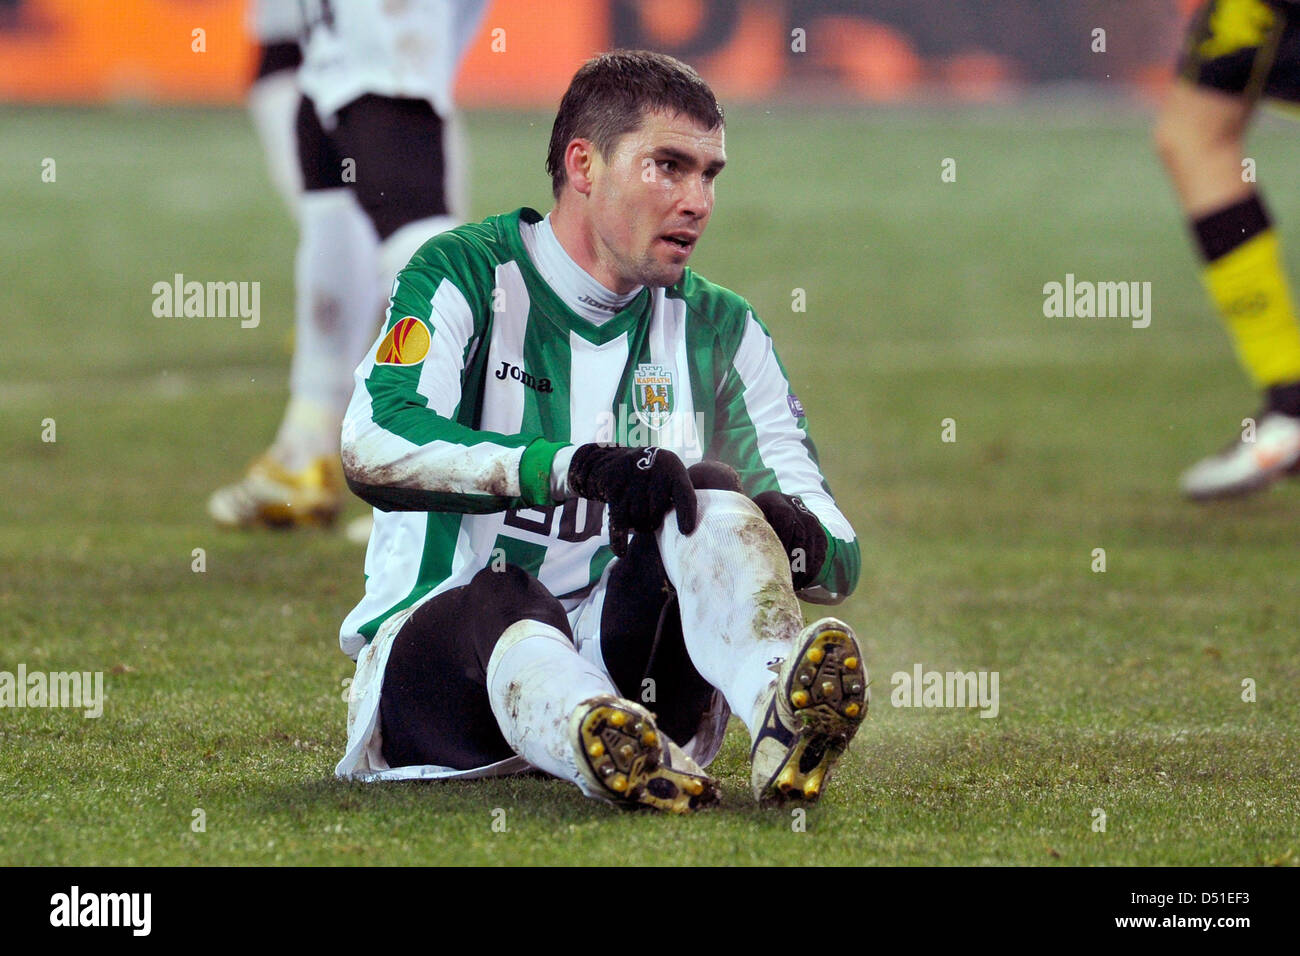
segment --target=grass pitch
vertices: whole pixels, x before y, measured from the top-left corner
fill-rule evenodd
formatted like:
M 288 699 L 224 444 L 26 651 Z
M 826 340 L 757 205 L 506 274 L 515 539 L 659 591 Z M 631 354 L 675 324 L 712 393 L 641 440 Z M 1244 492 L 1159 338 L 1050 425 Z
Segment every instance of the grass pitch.
M 1178 470 L 1230 438 L 1255 402 L 1200 289 L 1182 223 L 1150 149 L 1145 117 L 1081 107 L 963 112 L 733 110 L 716 214 L 692 265 L 747 296 L 769 323 L 807 410 L 831 485 L 863 541 L 864 581 L 840 611 L 866 643 L 876 692 L 869 720 L 823 801 L 803 820 L 750 805 L 745 733 L 736 724 L 714 768 L 724 782 L 724 808 L 688 819 L 617 813 L 547 779 L 365 786 L 332 779 L 344 742 L 346 658 L 336 648 L 337 623 L 361 592 L 361 550 L 335 534 L 221 534 L 208 525 L 203 501 L 270 440 L 286 395 L 295 231 L 268 185 L 250 125 L 242 112 L 5 110 L 0 121 L 4 347 L 0 354 L 0 671 L 104 671 L 108 693 L 101 719 L 62 709 L 0 709 L 0 864 L 1127 864 L 1291 864 L 1300 848 L 1300 678 L 1295 549 L 1300 482 L 1239 502 L 1197 508 L 1176 497 Z M 549 209 L 542 161 L 550 118 L 540 114 L 471 114 L 475 218 L 524 204 Z M 188 279 L 261 282 L 261 325 L 242 330 L 237 319 L 155 319 L 151 286 L 180 272 Z M 1154 320 L 1143 330 L 1122 319 L 1045 319 L 1042 286 L 1070 274 L 1091 281 L 1151 281 Z M 999 713 L 891 706 L 892 674 L 923 670 L 999 672 Z M 1300 272 L 1300 196 L 1287 188 L 1300 162 L 1294 128 L 1267 123 L 1252 138 L 1252 153 Z M 941 182 L 943 159 L 956 159 L 957 182 Z M 55 159 L 56 181 L 41 182 L 42 159 Z M 792 312 L 793 289 L 805 290 L 807 312 Z M 54 419 L 56 441 L 42 442 L 43 420 Z

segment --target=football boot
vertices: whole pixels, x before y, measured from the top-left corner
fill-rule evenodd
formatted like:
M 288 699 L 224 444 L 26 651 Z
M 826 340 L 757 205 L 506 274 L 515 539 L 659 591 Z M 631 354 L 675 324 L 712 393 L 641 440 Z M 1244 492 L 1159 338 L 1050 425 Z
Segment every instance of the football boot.
M 209 499 L 208 512 L 218 525 L 229 528 L 313 526 L 326 526 L 333 523 L 343 506 L 345 483 L 340 461 L 334 457 L 319 457 L 301 471 L 289 471 L 265 454 L 253 461 L 241 480 L 217 490 Z
M 1247 429 L 1220 452 L 1202 460 L 1183 473 L 1179 486 L 1189 499 L 1200 501 L 1243 495 L 1266 487 L 1289 472 L 1295 472 L 1300 465 L 1300 419 L 1274 411 L 1265 411 L 1258 417 L 1252 434 Z
M 767 706 L 764 721 L 752 748 L 751 785 L 755 796 L 762 804 L 778 804 L 796 800 L 814 803 L 822 794 L 833 766 L 844 753 L 866 715 L 870 701 L 869 680 L 861 649 L 850 625 L 829 616 L 806 626 L 797 636 L 790 656 L 772 666 L 777 673 Z
M 703 809 L 719 803 L 720 789 L 717 781 L 710 777 L 669 738 L 657 729 L 652 713 L 635 703 L 609 695 L 601 695 L 585 701 L 574 710 L 569 722 L 569 737 L 574 746 L 578 769 L 589 785 L 588 794 L 628 808 L 646 807 L 677 814 Z

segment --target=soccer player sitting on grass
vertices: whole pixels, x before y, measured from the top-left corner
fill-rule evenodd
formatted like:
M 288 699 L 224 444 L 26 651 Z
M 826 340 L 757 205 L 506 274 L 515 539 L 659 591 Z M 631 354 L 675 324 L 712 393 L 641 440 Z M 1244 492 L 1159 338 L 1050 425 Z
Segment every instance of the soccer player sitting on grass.
M 1192 499 L 1210 499 L 1255 491 L 1300 467 L 1300 331 L 1272 220 L 1251 176 L 1243 175 L 1244 135 L 1261 96 L 1300 102 L 1300 3 L 1291 0 L 1209 0 L 1193 20 L 1177 81 L 1162 111 L 1156 130 L 1157 144 L 1200 248 L 1205 284 L 1234 341 L 1240 361 L 1264 396 L 1254 429 L 1247 428 L 1225 450 L 1196 464 L 1182 475 L 1182 489 Z
M 730 712 L 745 722 L 753 743 L 752 788 L 760 801 L 814 800 L 867 712 L 867 671 L 852 628 L 831 617 L 803 627 L 798 599 L 834 604 L 854 589 L 860 551 L 820 472 L 803 407 L 791 389 L 768 332 L 744 299 L 685 268 L 713 210 L 715 179 L 725 163 L 723 114 L 707 84 L 684 63 L 656 53 L 623 51 L 596 57 L 579 70 L 559 105 L 547 160 L 556 202 L 546 218 L 527 208 L 447 231 L 425 243 L 397 279 L 382 337 L 356 371 L 357 387 L 343 425 L 343 463 L 350 488 L 380 510 L 366 557 L 366 594 L 341 627 L 341 648 L 357 660 L 348 716 L 348 748 L 337 775 L 365 779 L 476 777 L 540 768 L 610 802 L 684 812 L 717 802 L 718 784 L 703 770 L 718 752 Z

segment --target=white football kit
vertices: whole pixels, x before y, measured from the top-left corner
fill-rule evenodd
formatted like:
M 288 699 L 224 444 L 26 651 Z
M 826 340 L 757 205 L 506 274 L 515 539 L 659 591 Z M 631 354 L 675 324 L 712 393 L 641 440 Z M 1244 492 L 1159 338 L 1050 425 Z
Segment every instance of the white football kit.
M 301 0 L 255 0 L 250 5 L 247 12 L 247 30 L 261 45 L 300 41 L 304 30 Z
M 488 0 L 407 0 L 399 5 L 381 0 L 303 0 L 307 32 L 299 81 L 303 93 L 311 99 L 326 130 L 332 126 L 332 117 L 342 107 L 365 94 L 427 100 L 441 117 L 448 118 L 453 112 L 452 89 L 457 68 L 485 13 Z

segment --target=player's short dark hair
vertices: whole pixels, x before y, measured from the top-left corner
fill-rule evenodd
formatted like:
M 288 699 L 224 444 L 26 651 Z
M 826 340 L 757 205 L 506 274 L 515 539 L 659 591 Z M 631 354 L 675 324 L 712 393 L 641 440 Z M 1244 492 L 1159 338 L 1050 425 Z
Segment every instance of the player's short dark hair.
M 567 145 L 575 138 L 590 139 L 604 159 L 608 159 L 618 138 L 641 127 L 645 113 L 657 111 L 688 117 L 710 131 L 724 125 L 724 112 L 711 89 L 693 68 L 669 55 L 643 50 L 619 50 L 595 56 L 579 67 L 563 97 L 552 129 L 546 164 L 547 172 L 551 175 L 554 195 L 558 198 L 566 181 L 564 156 Z

